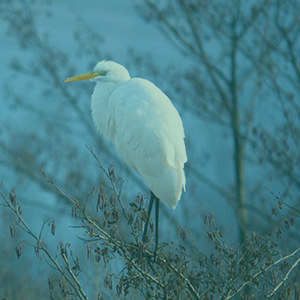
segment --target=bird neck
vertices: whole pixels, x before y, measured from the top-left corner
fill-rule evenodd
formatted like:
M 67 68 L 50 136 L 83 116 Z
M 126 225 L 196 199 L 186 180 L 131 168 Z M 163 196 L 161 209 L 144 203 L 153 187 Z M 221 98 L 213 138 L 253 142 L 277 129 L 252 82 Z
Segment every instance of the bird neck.
M 108 134 L 113 130 L 109 127 L 113 126 L 110 121 L 111 117 L 111 114 L 109 106 L 109 100 L 111 95 L 117 87 L 116 83 L 110 82 L 97 82 L 96 87 L 95 85 L 94 91 L 91 98 L 91 102 L 92 116 L 95 124 L 98 129 L 103 135 L 106 139 L 110 140 L 112 137 Z

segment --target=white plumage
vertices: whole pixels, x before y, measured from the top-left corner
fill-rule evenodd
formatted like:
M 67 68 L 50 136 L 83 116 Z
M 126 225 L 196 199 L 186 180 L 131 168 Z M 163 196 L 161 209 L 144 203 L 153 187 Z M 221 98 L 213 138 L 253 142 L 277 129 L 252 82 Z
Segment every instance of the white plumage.
M 151 190 L 162 202 L 175 208 L 181 196 L 182 190 L 185 190 L 185 183 L 184 164 L 187 160 L 184 138 L 184 131 L 182 121 L 177 111 L 167 96 L 153 84 L 145 79 L 131 78 L 127 70 L 121 65 L 111 61 L 101 61 L 96 65 L 94 72 L 70 78 L 65 81 L 89 79 L 97 83 L 92 96 L 91 106 L 93 119 L 97 127 L 104 137 L 113 142 L 118 153 L 130 167 L 141 175 Z

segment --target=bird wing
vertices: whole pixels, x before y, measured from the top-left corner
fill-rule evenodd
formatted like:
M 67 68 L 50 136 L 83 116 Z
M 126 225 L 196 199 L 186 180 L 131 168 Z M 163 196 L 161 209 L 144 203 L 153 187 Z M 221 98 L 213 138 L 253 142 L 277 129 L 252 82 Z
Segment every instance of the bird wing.
M 152 83 L 143 79 L 135 78 L 117 87 L 111 95 L 108 104 L 110 113 L 114 115 L 115 131 L 112 139 L 119 154 L 129 166 L 139 173 L 144 179 L 153 193 L 165 203 L 170 204 L 175 208 L 181 196 L 182 188 L 185 189 L 185 177 L 183 169 L 184 164 L 187 160 L 186 151 L 184 141 L 184 132 L 181 118 L 168 97 Z

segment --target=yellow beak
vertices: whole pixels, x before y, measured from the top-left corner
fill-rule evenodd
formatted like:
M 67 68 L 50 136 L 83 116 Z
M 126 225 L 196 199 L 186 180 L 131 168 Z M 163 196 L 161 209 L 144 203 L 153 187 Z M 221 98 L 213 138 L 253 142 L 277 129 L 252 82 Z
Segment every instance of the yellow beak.
M 88 73 L 87 73 L 80 75 L 68 78 L 63 82 L 70 82 L 83 80 L 87 80 L 91 79 L 100 75 L 105 75 L 100 73 L 102 72 L 100 71 L 96 71 Z

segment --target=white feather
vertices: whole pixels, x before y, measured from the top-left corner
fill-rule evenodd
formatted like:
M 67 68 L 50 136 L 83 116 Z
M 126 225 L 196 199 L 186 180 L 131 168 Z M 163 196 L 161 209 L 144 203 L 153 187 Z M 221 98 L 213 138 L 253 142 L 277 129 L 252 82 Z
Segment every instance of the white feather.
M 114 144 L 118 153 L 130 167 L 141 175 L 151 190 L 162 202 L 175 208 L 185 187 L 186 182 L 183 168 L 187 159 L 184 141 L 184 133 L 182 121 L 177 111 L 167 96 L 153 84 L 147 80 L 136 78 L 131 79 L 127 70 L 119 64 L 109 61 L 102 61 L 97 64 L 94 71 L 108 70 L 105 76 L 99 76 L 92 79 L 97 83 L 93 93 L 91 106 L 93 119 L 97 127 L 106 139 L 111 140 Z

